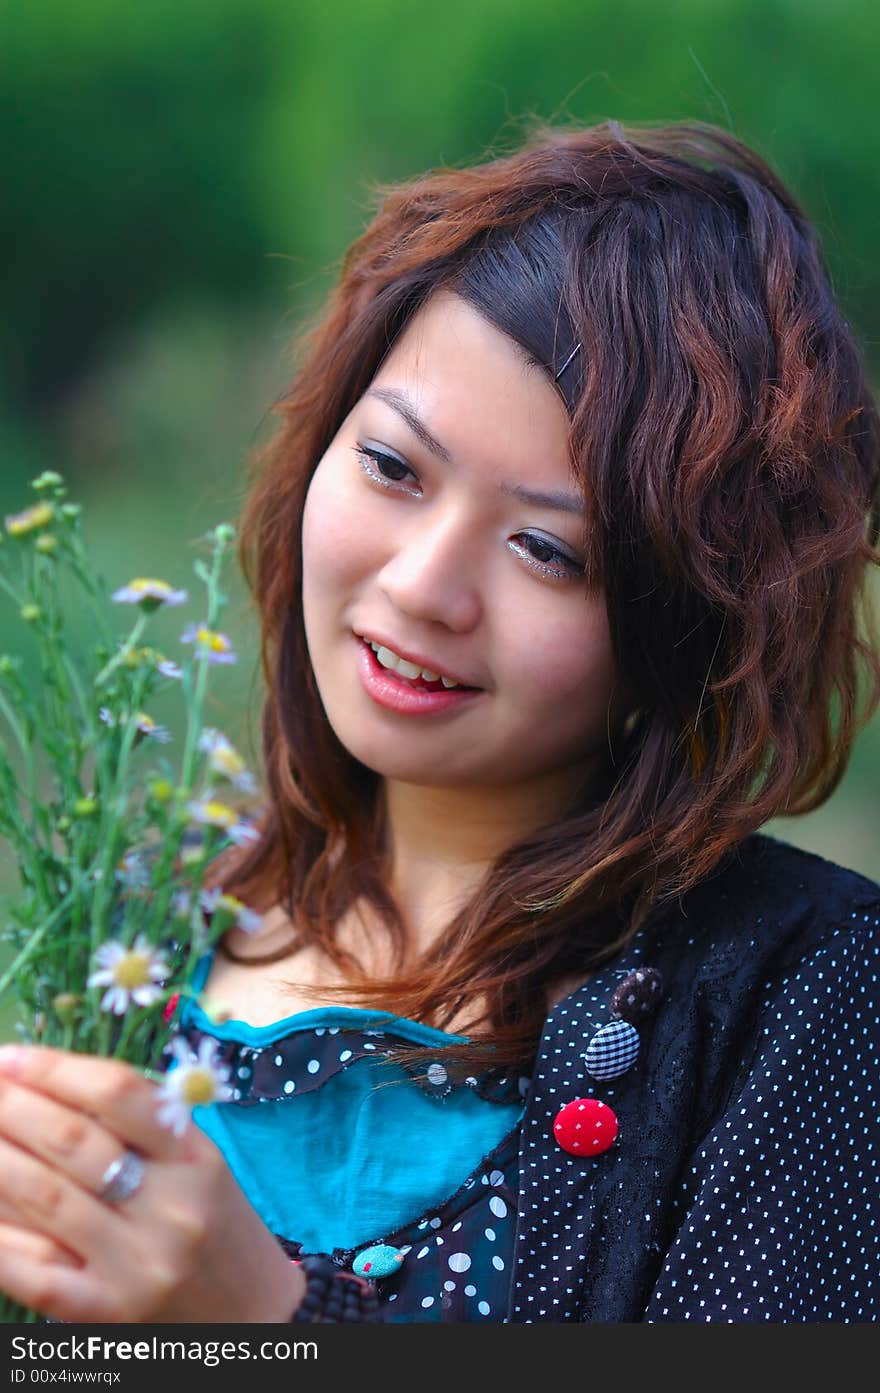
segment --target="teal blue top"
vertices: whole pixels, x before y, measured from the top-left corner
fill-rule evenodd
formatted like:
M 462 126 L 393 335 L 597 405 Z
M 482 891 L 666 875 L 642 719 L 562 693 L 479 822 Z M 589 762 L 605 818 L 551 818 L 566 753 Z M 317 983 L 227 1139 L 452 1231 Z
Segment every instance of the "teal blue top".
M 220 1059 L 231 1067 L 232 1101 L 194 1108 L 193 1120 L 221 1149 L 242 1190 L 274 1234 L 293 1243 L 292 1251 L 329 1253 L 348 1260 L 373 1243 L 393 1244 L 408 1254 L 409 1285 L 402 1272 L 384 1283 L 386 1301 L 401 1297 L 394 1319 L 501 1319 L 498 1309 L 506 1294 L 515 1212 L 518 1132 L 530 1079 L 497 1078 L 497 1072 L 452 1082 L 442 1062 L 442 1046 L 468 1039 L 386 1012 L 336 1006 L 305 1010 L 260 1027 L 239 1019 L 217 1024 L 196 1004 L 211 967 L 212 951 L 199 960 L 190 991 L 181 1001 L 177 1030 L 195 1047 L 206 1034 L 220 1043 Z M 437 1062 L 407 1067 L 390 1057 L 396 1041 L 438 1047 Z M 476 1238 L 485 1249 L 485 1279 L 476 1286 L 462 1275 L 473 1266 Z M 429 1251 L 458 1265 L 444 1271 L 428 1261 Z M 460 1311 L 450 1315 L 454 1291 Z M 474 1239 L 464 1252 L 464 1230 Z

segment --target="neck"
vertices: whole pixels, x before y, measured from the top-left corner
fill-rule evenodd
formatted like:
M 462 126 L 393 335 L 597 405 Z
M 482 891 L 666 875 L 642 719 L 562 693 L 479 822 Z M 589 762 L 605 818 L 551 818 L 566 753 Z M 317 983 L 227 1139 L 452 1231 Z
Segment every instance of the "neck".
M 443 928 L 474 892 L 490 866 L 505 849 L 561 814 L 574 791 L 570 777 L 514 790 L 503 787 L 476 790 L 472 788 L 430 788 L 386 779 L 383 790 L 391 887 L 411 929 L 415 952 L 426 950 L 442 932 Z

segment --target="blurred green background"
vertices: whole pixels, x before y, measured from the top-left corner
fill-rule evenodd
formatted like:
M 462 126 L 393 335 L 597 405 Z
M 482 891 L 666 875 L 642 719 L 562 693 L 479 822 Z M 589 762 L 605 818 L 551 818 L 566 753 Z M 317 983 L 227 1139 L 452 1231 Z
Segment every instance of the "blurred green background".
M 0 328 L 0 506 L 4 515 L 34 500 L 28 482 L 46 467 L 62 472 L 85 511 L 87 539 L 99 569 L 113 588 L 137 574 L 159 576 L 202 596 L 192 572 L 196 540 L 211 524 L 234 519 L 242 496 L 242 459 L 272 429 L 269 408 L 290 374 L 287 343 L 335 279 L 341 256 L 372 214 L 371 182 L 400 179 L 441 163 L 463 164 L 513 147 L 529 114 L 548 120 L 712 121 L 755 146 L 791 186 L 820 230 L 836 290 L 878 381 L 880 264 L 876 254 L 880 185 L 876 92 L 880 47 L 875 0 L 669 0 L 663 5 L 603 0 L 450 0 L 433 11 L 396 0 L 338 0 L 331 5 L 278 0 L 154 0 L 142 7 L 114 0 L 6 0 L 1 12 L 0 125 L 5 212 L 0 229 L 3 312 Z M 765 830 L 880 879 L 880 717 L 861 734 L 847 778 L 825 807 L 804 819 L 778 819 Z M 224 624 L 241 655 L 238 667 L 218 670 L 209 714 L 255 765 L 257 709 L 256 639 L 240 579 L 229 570 Z M 0 650 L 20 651 L 24 628 L 5 599 L 0 601 Z M 174 650 L 179 612 L 158 618 L 152 635 Z M 7 848 L 0 848 L 0 891 L 18 888 Z M 180 732 L 181 702 L 152 713 Z

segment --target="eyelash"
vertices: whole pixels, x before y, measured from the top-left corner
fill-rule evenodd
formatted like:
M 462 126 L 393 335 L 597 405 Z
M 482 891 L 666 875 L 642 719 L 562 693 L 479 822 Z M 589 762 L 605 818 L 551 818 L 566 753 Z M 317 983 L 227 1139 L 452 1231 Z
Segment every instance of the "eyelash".
M 530 567 L 538 573 L 558 582 L 575 579 L 585 574 L 580 564 L 540 537 L 531 537 L 527 532 L 520 535 L 530 538 L 532 542 L 550 551 L 552 556 L 559 557 L 568 569 L 565 575 L 561 575 L 557 569 L 546 565 L 534 558 L 524 554 L 523 558 Z M 413 474 L 412 468 L 396 458 L 375 449 L 358 444 L 352 450 L 359 459 L 361 468 L 369 481 L 385 489 L 393 489 L 395 485 L 404 481 L 386 478 L 368 466 L 367 461 L 372 460 L 379 469 L 380 461 L 389 463 Z

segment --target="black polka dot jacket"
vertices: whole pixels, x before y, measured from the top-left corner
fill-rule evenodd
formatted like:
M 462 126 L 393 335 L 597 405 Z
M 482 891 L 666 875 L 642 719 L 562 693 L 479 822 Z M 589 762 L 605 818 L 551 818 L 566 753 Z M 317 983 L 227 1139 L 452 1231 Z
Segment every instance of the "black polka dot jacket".
M 390 1277 L 369 1269 L 379 1288 L 383 1320 L 543 1322 L 863 1322 L 880 1316 L 880 1009 L 877 986 L 880 939 L 880 884 L 761 832 L 746 838 L 704 882 L 672 905 L 659 908 L 617 958 L 553 1008 L 546 1019 L 531 1078 L 516 1080 L 519 1123 L 441 1210 L 428 1209 L 406 1229 L 370 1241 L 388 1243 L 405 1264 Z M 312 1032 L 306 1054 L 333 1037 L 335 1070 L 347 1068 L 356 1049 L 348 1037 L 341 1052 L 335 1029 Z M 253 1073 L 251 1088 L 275 1097 L 275 1048 L 262 1051 L 265 1080 Z M 331 1254 L 344 1267 L 373 1256 L 359 1248 Z M 302 1246 L 280 1229 L 276 1234 L 294 1258 Z M 318 1085 L 318 1076 L 285 1084 L 283 1090 Z
M 552 1010 L 545 1024 L 520 1135 L 518 1209 L 506 1320 L 512 1322 L 862 1322 L 880 1315 L 880 1034 L 877 980 L 880 945 L 880 884 L 764 834 L 753 834 L 699 887 L 650 918 L 620 957 Z M 646 967 L 657 969 L 663 984 L 661 997 L 642 1019 L 634 1015 L 639 1051 L 628 1068 L 604 1080 L 585 1071 L 584 1052 L 615 1016 L 612 997 L 631 971 Z M 572 1151 L 572 1109 L 558 1122 L 560 1110 L 577 1098 L 599 1100 L 611 1111 L 619 1128 L 612 1144 L 594 1156 Z

